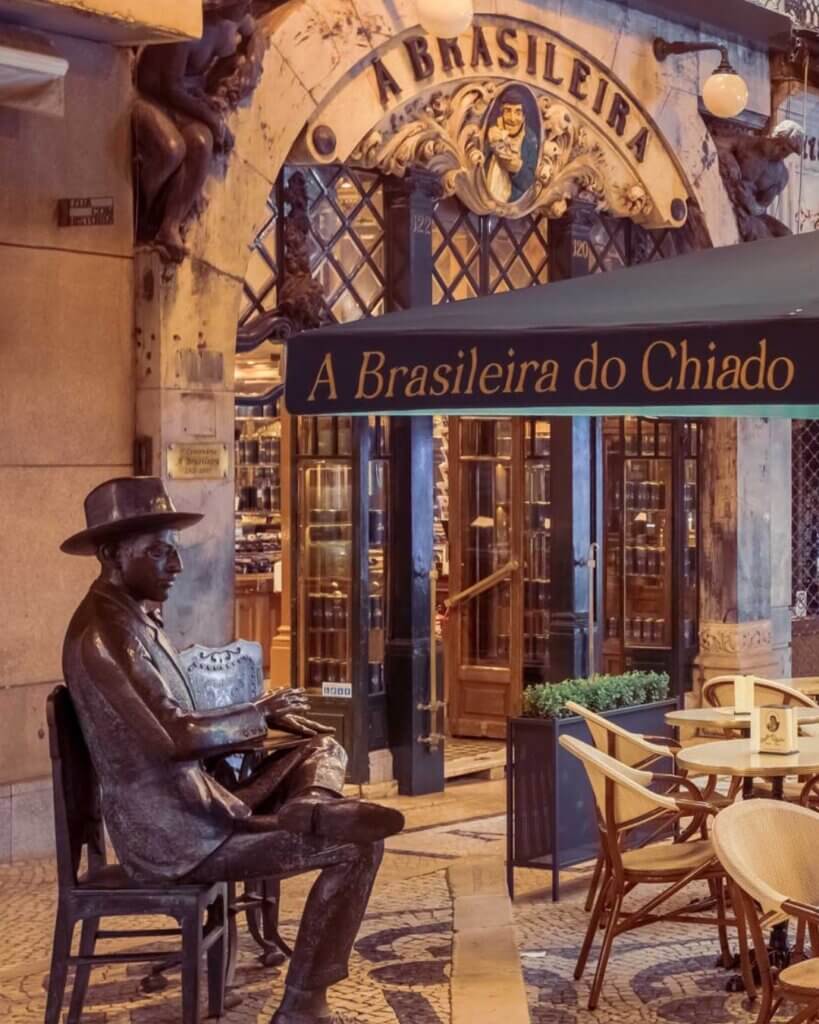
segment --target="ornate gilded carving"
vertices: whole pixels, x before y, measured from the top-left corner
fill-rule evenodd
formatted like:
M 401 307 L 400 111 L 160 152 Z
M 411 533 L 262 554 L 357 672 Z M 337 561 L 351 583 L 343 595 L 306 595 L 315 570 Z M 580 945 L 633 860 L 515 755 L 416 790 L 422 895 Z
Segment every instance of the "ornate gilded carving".
M 654 204 L 639 179 L 627 178 L 609 164 L 603 148 L 567 106 L 549 96 L 536 93 L 528 87 L 481 79 L 460 85 L 449 93 L 439 92 L 415 102 L 391 119 L 388 129 L 372 130 L 353 152 L 352 159 L 363 166 L 401 177 L 412 166 L 422 166 L 439 176 L 444 194 L 457 196 L 469 209 L 480 214 L 519 217 L 537 211 L 552 217 L 562 217 L 572 199 L 581 191 L 592 197 L 598 208 L 639 221 L 648 218 Z

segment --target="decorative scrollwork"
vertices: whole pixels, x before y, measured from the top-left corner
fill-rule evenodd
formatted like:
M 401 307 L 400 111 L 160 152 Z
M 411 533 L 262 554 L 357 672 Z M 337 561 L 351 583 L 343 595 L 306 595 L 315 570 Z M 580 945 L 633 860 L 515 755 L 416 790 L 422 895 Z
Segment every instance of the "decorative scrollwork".
M 523 123 L 519 129 L 505 133 L 500 120 L 490 126 L 494 111 L 503 103 L 504 83 L 491 80 L 473 80 L 459 86 L 449 93 L 439 92 L 409 104 L 384 126 L 370 132 L 355 149 L 351 158 L 362 166 L 400 177 L 412 166 L 422 166 L 439 177 L 444 195 L 456 195 L 472 212 L 517 218 L 537 211 L 554 218 L 564 215 L 570 201 L 581 191 L 593 198 L 599 208 L 637 220 L 646 220 L 653 208 L 652 200 L 638 180 L 618 181 L 602 147 L 567 106 L 549 96 L 531 93 L 531 112 L 536 112 L 537 124 Z M 514 181 L 520 181 L 524 154 L 531 157 L 531 173 L 516 195 Z M 506 199 L 490 178 L 490 165 L 494 159 L 503 168 L 500 172 L 501 188 L 506 187 Z M 521 106 L 519 97 L 511 102 Z

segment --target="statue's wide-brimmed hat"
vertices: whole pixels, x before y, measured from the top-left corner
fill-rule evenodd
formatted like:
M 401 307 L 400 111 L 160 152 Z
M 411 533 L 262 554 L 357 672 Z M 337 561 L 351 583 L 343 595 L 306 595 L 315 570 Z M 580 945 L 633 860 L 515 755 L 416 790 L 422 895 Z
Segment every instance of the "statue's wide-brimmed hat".
M 177 512 L 161 478 L 144 476 L 111 479 L 101 484 L 89 493 L 84 502 L 87 528 L 68 538 L 60 547 L 64 553 L 78 555 L 94 555 L 101 543 L 135 533 L 167 529 L 179 530 L 193 525 L 203 518 L 201 514 Z

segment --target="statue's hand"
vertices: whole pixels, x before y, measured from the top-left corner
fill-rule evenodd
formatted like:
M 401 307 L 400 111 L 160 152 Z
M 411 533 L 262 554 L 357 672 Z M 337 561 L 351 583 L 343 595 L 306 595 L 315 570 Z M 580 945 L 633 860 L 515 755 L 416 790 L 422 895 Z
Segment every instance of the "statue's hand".
M 294 688 L 276 690 L 257 701 L 256 705 L 263 714 L 269 727 L 280 729 L 302 736 L 314 736 L 321 733 L 331 733 L 333 729 L 315 722 L 305 717 L 302 713 L 309 711 L 309 701 L 305 689 Z
M 277 719 L 275 723 L 276 727 L 305 737 L 312 737 L 321 734 L 328 734 L 334 732 L 333 728 L 314 721 L 298 714 L 290 713 Z

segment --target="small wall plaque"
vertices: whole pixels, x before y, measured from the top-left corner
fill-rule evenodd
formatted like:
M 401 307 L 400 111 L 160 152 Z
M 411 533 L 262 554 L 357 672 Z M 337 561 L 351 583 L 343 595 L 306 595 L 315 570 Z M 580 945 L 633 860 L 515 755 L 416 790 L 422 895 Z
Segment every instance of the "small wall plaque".
M 114 225 L 114 197 L 92 197 L 90 198 L 66 198 L 58 200 L 58 226 L 63 227 L 104 226 Z
M 178 443 L 168 445 L 166 450 L 167 474 L 170 479 L 184 480 L 203 479 L 227 479 L 229 471 L 229 454 L 227 445 L 220 443 Z
M 795 707 L 782 705 L 763 705 L 754 709 L 751 722 L 751 749 L 753 753 L 788 755 L 798 753 L 798 725 Z
M 322 682 L 322 697 L 352 699 L 352 683 L 340 683 Z

